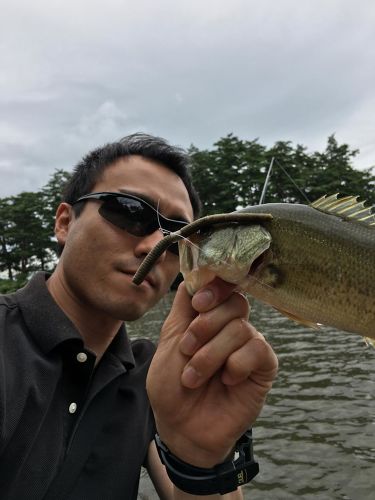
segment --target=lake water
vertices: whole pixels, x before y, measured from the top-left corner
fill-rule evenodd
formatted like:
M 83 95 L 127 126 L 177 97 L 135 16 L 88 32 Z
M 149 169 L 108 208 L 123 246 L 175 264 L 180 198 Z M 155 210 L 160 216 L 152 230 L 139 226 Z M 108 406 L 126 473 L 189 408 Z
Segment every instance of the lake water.
M 367 347 L 359 336 L 326 328 L 316 331 L 300 326 L 285 318 L 269 307 L 254 302 L 251 315 L 253 324 L 265 335 L 277 354 L 280 364 L 278 377 L 267 400 L 266 405 L 253 430 L 254 438 L 254 452 L 260 464 L 260 472 L 256 479 L 244 487 L 244 498 L 254 500 L 267 499 L 286 500 L 290 499 L 317 500 L 375 500 L 375 349 Z M 173 298 L 172 294 L 140 320 L 127 326 L 131 336 L 147 336 L 157 340 L 161 326 Z M 153 500 L 159 498 L 152 491 L 147 475 L 143 470 L 139 498 Z

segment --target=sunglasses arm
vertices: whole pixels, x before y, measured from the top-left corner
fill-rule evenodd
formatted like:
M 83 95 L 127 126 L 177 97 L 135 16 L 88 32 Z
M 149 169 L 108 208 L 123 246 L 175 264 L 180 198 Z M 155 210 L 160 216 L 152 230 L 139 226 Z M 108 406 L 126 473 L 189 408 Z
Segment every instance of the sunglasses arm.
M 202 229 L 218 224 L 228 223 L 253 224 L 259 221 L 272 219 L 272 215 L 259 213 L 260 214 L 240 213 L 233 212 L 228 214 L 219 214 L 209 215 L 196 220 L 188 224 L 178 231 L 171 233 L 158 242 L 152 250 L 147 255 L 139 267 L 132 280 L 135 285 L 140 285 L 148 274 L 159 257 L 167 250 L 169 246 L 177 242 L 181 239 L 188 237 Z

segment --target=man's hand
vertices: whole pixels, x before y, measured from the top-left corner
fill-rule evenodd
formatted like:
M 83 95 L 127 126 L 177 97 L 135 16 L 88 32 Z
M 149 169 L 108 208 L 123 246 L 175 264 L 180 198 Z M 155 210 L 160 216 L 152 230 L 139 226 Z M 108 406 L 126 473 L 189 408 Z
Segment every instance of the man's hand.
M 222 462 L 231 452 L 236 441 L 251 426 L 259 415 L 277 372 L 277 359 L 272 349 L 261 334 L 247 321 L 249 310 L 248 302 L 243 295 L 234 291 L 234 286 L 216 279 L 191 298 L 182 283 L 178 289 L 172 309 L 163 327 L 158 347 L 149 370 L 147 381 L 147 389 L 156 420 L 157 429 L 162 440 L 174 454 L 182 460 L 195 466 L 207 468 Z

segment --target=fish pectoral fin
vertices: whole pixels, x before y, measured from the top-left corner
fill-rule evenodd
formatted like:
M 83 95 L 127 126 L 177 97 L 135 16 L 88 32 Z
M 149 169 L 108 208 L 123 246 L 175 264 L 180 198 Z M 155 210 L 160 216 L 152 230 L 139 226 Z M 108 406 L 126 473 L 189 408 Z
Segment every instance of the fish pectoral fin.
M 274 309 L 275 309 L 283 315 L 296 322 L 319 331 L 320 327 L 317 323 L 315 323 L 299 317 L 287 311 L 280 308 L 274 307 Z

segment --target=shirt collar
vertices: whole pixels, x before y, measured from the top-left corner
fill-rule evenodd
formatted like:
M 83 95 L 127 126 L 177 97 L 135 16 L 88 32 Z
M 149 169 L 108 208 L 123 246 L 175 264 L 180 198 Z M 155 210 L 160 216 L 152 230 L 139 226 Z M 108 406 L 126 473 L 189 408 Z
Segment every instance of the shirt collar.
M 135 367 L 135 361 L 130 341 L 126 332 L 125 324 L 122 324 L 118 332 L 112 341 L 107 351 L 116 356 L 121 362 L 128 370 Z
M 38 272 L 31 279 L 25 287 L 16 292 L 16 297 L 26 325 L 35 341 L 44 353 L 48 354 L 58 346 L 68 341 L 77 343 L 80 347 L 84 347 L 83 340 L 80 334 L 74 325 L 53 299 L 46 285 L 46 280 L 50 276 L 46 273 L 42 272 Z M 135 362 L 128 336 L 124 325 L 122 325 L 107 350 L 117 357 L 124 364 L 127 369 L 134 367 Z

